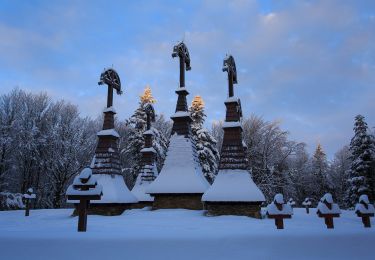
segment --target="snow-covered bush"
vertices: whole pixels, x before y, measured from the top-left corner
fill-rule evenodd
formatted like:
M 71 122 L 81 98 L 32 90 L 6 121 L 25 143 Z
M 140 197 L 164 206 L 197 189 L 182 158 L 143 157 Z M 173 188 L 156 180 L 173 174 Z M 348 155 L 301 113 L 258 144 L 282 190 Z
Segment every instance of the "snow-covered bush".
M 0 210 L 11 210 L 22 209 L 25 207 L 23 201 L 22 202 L 23 195 L 19 193 L 1 192 L 0 193 Z

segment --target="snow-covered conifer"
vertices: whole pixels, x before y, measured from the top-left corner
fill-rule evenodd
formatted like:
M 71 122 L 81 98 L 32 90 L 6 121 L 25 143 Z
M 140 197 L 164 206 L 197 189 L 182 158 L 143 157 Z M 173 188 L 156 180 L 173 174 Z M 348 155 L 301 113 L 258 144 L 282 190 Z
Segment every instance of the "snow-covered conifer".
M 328 164 L 327 160 L 326 155 L 320 143 L 319 143 L 313 155 L 311 164 L 312 182 L 311 181 L 310 185 L 312 188 L 312 193 L 311 195 L 317 202 L 321 196 L 324 195 L 328 187 L 327 186 L 327 178 Z
M 374 152 L 374 144 L 372 135 L 368 133 L 368 127 L 364 117 L 360 115 L 355 116 L 354 135 L 350 142 L 351 160 L 351 164 L 349 174 L 349 186 L 346 198 L 348 206 L 353 207 L 358 200 L 360 195 L 367 194 L 371 201 L 375 198 L 375 174 L 374 163 L 375 159 Z
M 148 85 L 144 91 L 142 95 L 140 95 L 139 107 L 135 111 L 126 124 L 130 127 L 129 137 L 125 146 L 122 150 L 122 157 L 127 157 L 129 165 L 122 165 L 130 171 L 131 177 L 131 186 L 134 185 L 135 181 L 140 170 L 141 164 L 141 160 L 142 156 L 140 152 L 144 145 L 144 138 L 143 134 L 147 127 L 145 107 L 147 104 L 156 102 L 152 95 L 151 89 Z M 168 140 L 164 133 L 160 131 L 153 126 L 150 131 L 153 131 L 153 146 L 156 151 L 157 161 L 158 170 L 160 170 L 164 161 L 167 148 L 168 144 Z
M 193 122 L 191 126 L 193 138 L 196 144 L 197 153 L 202 169 L 204 175 L 209 181 L 213 180 L 217 172 L 219 159 L 219 154 L 218 150 L 216 146 L 217 141 L 215 139 L 208 130 L 204 128 L 203 124 L 206 116 L 204 112 L 204 103 L 203 99 L 199 96 L 195 96 L 189 109 Z

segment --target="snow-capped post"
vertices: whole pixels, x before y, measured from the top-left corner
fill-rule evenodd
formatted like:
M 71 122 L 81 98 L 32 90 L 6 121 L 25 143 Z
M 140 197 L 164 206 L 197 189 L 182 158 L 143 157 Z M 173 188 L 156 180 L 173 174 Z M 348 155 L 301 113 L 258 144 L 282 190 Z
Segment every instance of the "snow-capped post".
M 242 116 L 242 112 L 240 99 L 234 96 L 233 84 L 237 83 L 236 65 L 233 56 L 229 55 L 224 60 L 222 69 L 228 73 L 228 87 L 229 96 L 224 103 L 226 107 L 226 117 L 223 126 L 224 135 L 220 155 L 219 171 L 211 187 L 203 195 L 202 200 L 209 216 L 226 215 L 239 215 L 257 218 L 261 218 L 261 205 L 265 198 L 262 192 L 253 181 L 251 173 L 248 169 L 246 158 L 246 148 L 243 143 L 243 131 L 241 122 Z
M 325 219 L 325 223 L 328 229 L 333 229 L 334 227 L 333 217 L 340 217 L 341 211 L 338 205 L 339 204 L 334 203 L 332 196 L 330 193 L 326 193 L 321 199 L 317 207 L 317 212 L 318 216 Z
M 355 208 L 355 212 L 357 215 L 357 216 L 362 218 L 362 221 L 365 228 L 370 228 L 371 226 L 371 224 L 370 217 L 374 217 L 375 209 L 373 205 L 370 202 L 367 195 L 364 194 L 359 197 L 359 203 L 356 204 Z
M 79 200 L 78 211 L 78 217 L 79 215 L 78 224 L 78 232 L 85 232 L 87 228 L 87 211 L 89 207 L 90 200 L 100 200 L 103 194 L 101 185 L 98 185 L 96 179 L 92 174 L 92 170 L 89 168 L 84 168 L 79 175 L 74 178 L 73 184 L 68 187 L 66 194 L 68 200 Z
M 309 214 L 309 208 L 311 207 L 312 203 L 311 199 L 308 197 L 302 202 L 302 204 L 305 208 L 306 209 L 306 213 Z
M 155 122 L 155 112 L 152 103 L 146 103 L 144 108 L 146 113 L 146 121 L 147 125 L 146 130 L 143 134 L 144 138 L 144 146 L 141 150 L 142 158 L 141 162 L 142 166 L 139 173 L 134 186 L 132 192 L 137 198 L 139 202 L 134 206 L 141 208 L 148 206 L 152 206 L 154 198 L 149 195 L 145 191 L 149 184 L 154 181 L 158 174 L 155 159 L 156 161 L 156 152 L 153 146 L 153 137 L 154 133 L 151 129 L 151 122 Z
M 284 199 L 282 194 L 276 194 L 273 201 L 267 206 L 266 213 L 268 217 L 268 218 L 275 219 L 275 224 L 278 230 L 279 229 L 284 229 L 284 224 L 283 219 L 286 218 L 290 218 L 293 214 L 293 210 L 290 204 L 289 203 L 285 204 Z
M 23 197 L 25 201 L 25 216 L 29 216 L 30 206 L 31 201 L 29 201 L 36 198 L 36 194 L 33 193 L 33 188 L 29 188 L 23 196 Z
M 294 198 L 291 198 L 289 199 L 287 204 L 291 206 L 293 208 L 294 208 L 296 204 L 294 200 L 292 199 Z

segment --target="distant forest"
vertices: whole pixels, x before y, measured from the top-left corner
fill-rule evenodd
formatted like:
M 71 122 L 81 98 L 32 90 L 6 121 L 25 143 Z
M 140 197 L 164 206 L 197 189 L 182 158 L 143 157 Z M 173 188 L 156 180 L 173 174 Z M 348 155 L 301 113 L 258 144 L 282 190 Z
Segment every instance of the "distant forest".
M 73 177 L 90 164 L 93 157 L 97 139 L 96 133 L 102 128 L 102 117 L 94 118 L 80 116 L 77 106 L 62 100 L 54 102 L 46 93 L 32 94 L 17 88 L 9 93 L 0 96 L 0 209 L 20 208 L 20 196 L 31 186 L 37 195 L 35 208 L 56 208 L 65 207 L 65 192 Z M 299 206 L 305 198 L 309 196 L 316 204 L 326 191 L 332 193 L 338 204 L 344 208 L 351 208 L 358 200 L 359 195 L 367 194 L 372 202 L 375 197 L 375 147 L 374 128 L 368 127 L 363 116 L 359 115 L 353 119 L 353 138 L 337 152 L 332 160 L 328 160 L 321 144 L 317 146 L 313 154 L 308 154 L 305 143 L 290 140 L 288 131 L 282 130 L 278 121 L 269 122 L 256 115 L 245 115 L 242 121 L 244 143 L 247 147 L 247 165 L 255 182 L 262 190 L 269 202 L 276 193 L 283 193 L 285 198 L 293 198 Z M 155 103 L 150 88 L 146 88 L 139 101 L 139 106 L 129 119 L 114 122 L 120 135 L 119 146 L 121 154 L 122 173 L 127 185 L 132 188 L 140 168 L 141 151 L 143 144 L 143 133 L 146 124 L 144 107 L 146 103 Z M 197 146 L 198 156 L 205 176 L 211 183 L 217 175 L 220 149 L 223 136 L 221 122 L 212 125 L 211 129 L 204 129 L 205 112 L 203 98 L 196 96 L 189 109 L 193 119 L 192 134 Z M 158 171 L 162 168 L 166 153 L 172 124 L 168 117 L 157 114 L 153 127 L 157 133 L 154 142 L 158 158 Z

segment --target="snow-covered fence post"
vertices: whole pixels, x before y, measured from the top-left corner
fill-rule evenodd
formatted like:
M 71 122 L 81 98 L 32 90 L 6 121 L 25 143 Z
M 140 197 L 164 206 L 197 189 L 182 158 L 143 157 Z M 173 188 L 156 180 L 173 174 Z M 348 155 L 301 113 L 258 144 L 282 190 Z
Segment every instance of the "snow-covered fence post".
M 85 168 L 79 175 L 74 178 L 73 184 L 69 186 L 66 192 L 67 198 L 69 200 L 79 200 L 78 211 L 79 220 L 78 221 L 78 232 L 85 232 L 87 227 L 87 210 L 89 206 L 90 200 L 100 200 L 103 194 L 101 185 L 98 185 L 96 180 L 94 176 L 92 176 L 92 170 L 89 168 Z
M 321 199 L 317 207 L 317 212 L 318 216 L 322 218 L 322 217 L 325 218 L 325 223 L 328 229 L 333 229 L 334 227 L 333 217 L 340 217 L 341 211 L 338 205 L 339 204 L 334 203 L 332 196 L 330 193 L 326 193 Z
M 302 203 L 302 204 L 305 208 L 306 209 L 306 213 L 309 214 L 309 209 L 312 204 L 312 202 L 310 198 L 308 196 Z
M 275 219 L 275 224 L 277 228 L 278 229 L 282 229 L 284 228 L 283 219 L 286 218 L 291 218 L 293 211 L 291 205 L 287 204 L 284 203 L 284 199 L 282 194 L 276 194 L 274 198 L 273 202 L 268 205 L 267 208 L 266 215 L 267 213 L 268 218 L 272 218 Z
M 371 224 L 370 217 L 374 217 L 375 210 L 374 206 L 370 203 L 367 195 L 361 195 L 359 199 L 359 203 L 356 204 L 355 208 L 355 212 L 359 218 L 360 216 L 361 218 L 365 228 L 370 228 L 371 226 Z
M 36 198 L 36 194 L 33 193 L 33 189 L 31 188 L 29 188 L 23 196 L 23 197 L 25 201 L 25 216 L 29 216 L 30 206 L 31 201 L 29 200 L 34 199 Z
M 292 199 L 294 198 L 291 198 L 289 199 L 287 204 L 291 206 L 293 208 L 294 208 L 296 204 L 294 200 Z

